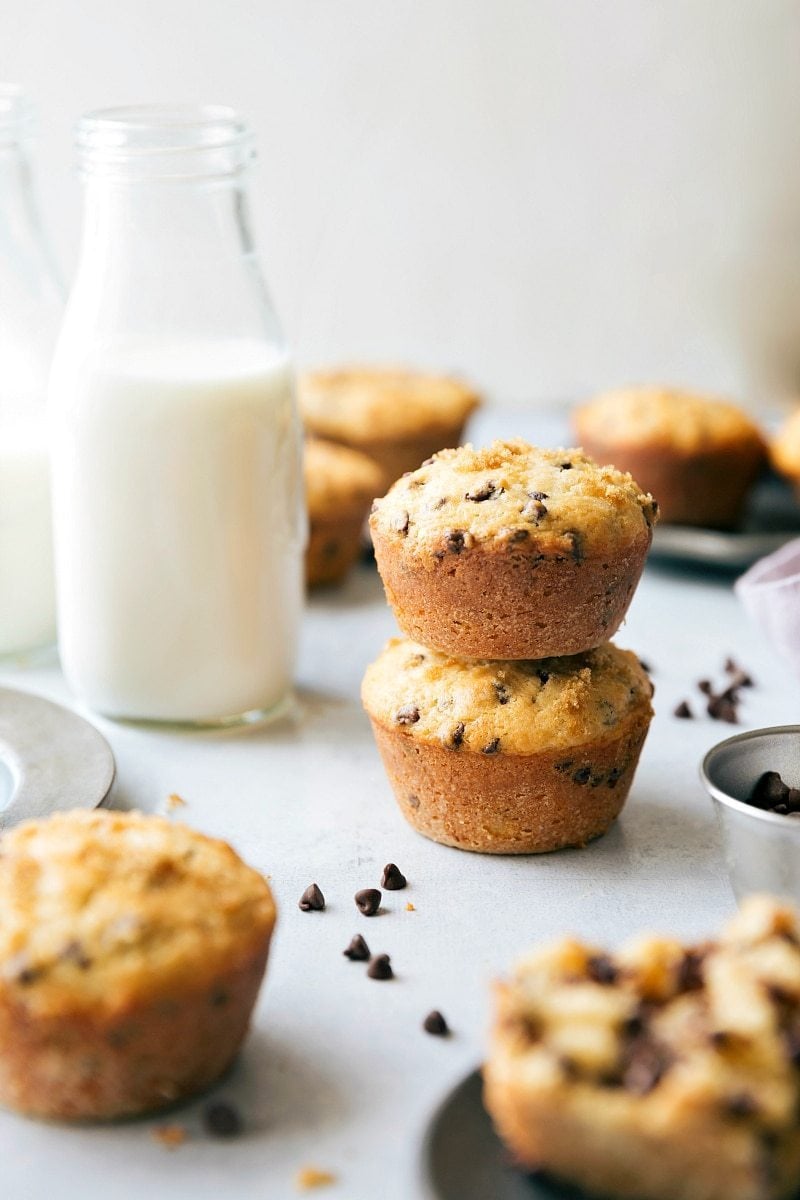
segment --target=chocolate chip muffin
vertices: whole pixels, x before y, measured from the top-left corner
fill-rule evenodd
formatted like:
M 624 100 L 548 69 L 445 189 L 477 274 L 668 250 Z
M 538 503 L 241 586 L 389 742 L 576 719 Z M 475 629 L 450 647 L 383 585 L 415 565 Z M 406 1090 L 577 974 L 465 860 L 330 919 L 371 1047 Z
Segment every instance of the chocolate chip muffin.
M 677 389 L 654 387 L 629 387 L 602 394 L 576 410 L 573 415 L 573 430 L 586 451 L 602 462 L 612 462 L 621 469 L 632 472 L 642 486 L 657 498 L 663 522 L 730 529 L 737 524 L 748 492 L 766 461 L 766 448 L 761 433 L 753 421 L 738 406 L 715 398 Z
M 443 844 L 488 853 L 532 853 L 583 845 L 606 831 L 625 803 L 652 714 L 650 681 L 635 655 L 609 644 L 573 657 L 526 661 L 461 661 L 404 639 L 392 639 L 366 672 L 361 695 L 392 787 L 403 815 L 419 832 Z
M 529 659 L 579 653 L 608 641 L 621 624 L 639 579 L 651 540 L 657 505 L 630 477 L 612 467 L 601 467 L 577 449 L 542 450 L 515 439 L 495 442 L 481 451 L 468 446 L 442 451 L 400 480 L 375 504 L 370 522 L 377 563 L 390 605 L 403 632 L 428 646 L 459 657 L 495 659 Z
M 350 446 L 377 461 L 384 471 L 387 484 L 418 465 L 437 450 L 460 443 L 466 421 L 480 403 L 480 398 L 474 389 L 455 378 L 394 367 L 354 367 L 309 372 L 300 379 L 299 390 L 300 411 L 306 428 L 312 434 Z
M 648 936 L 626 945 L 615 955 L 569 940 L 536 951 L 519 962 L 511 980 L 497 988 L 495 1025 L 484 1075 L 486 1105 L 502 1137 L 522 1167 L 543 1170 L 595 1194 L 640 1200 L 788 1200 L 796 1195 L 800 1166 L 800 936 L 796 913 L 764 897 L 750 897 L 717 941 L 687 948 L 672 940 Z
M 792 484 L 800 499 L 800 407 L 783 423 L 770 444 L 770 455 L 773 467 Z
M 132 813 L 71 811 L 45 820 L 28 822 L 3 835 L 0 874 L 0 1104 L 32 1115 L 60 1119 L 115 1118 L 157 1109 L 206 1088 L 229 1066 L 245 1036 L 266 963 L 276 913 L 267 883 L 225 844 L 162 818 Z
M 340 582 L 358 557 L 364 523 L 372 500 L 384 485 L 384 475 L 379 466 L 365 455 L 340 445 L 320 439 L 306 439 L 304 453 L 304 481 L 309 520 L 309 540 L 306 553 L 306 576 L 309 586 Z

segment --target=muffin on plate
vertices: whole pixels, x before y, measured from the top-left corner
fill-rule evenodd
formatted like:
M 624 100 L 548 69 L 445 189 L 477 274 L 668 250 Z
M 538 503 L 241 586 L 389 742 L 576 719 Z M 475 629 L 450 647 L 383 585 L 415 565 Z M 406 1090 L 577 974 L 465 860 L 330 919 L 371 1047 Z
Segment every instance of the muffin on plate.
M 3 835 L 0 877 L 0 1104 L 30 1115 L 64 1119 L 115 1118 L 154 1110 L 196 1093 L 214 1082 L 231 1063 L 245 1036 L 264 971 L 276 912 L 268 884 L 226 844 L 163 818 L 132 813 L 70 811 L 45 820 L 26 822 Z
M 792 484 L 800 497 L 800 407 L 794 413 L 789 416 L 773 438 L 770 448 L 770 455 L 773 467 Z
M 528 659 L 580 653 L 611 638 L 622 622 L 639 579 L 651 541 L 657 506 L 629 476 L 611 467 L 601 467 L 577 449 L 538 449 L 521 440 L 497 441 L 482 451 L 469 446 L 442 451 L 400 480 L 374 505 L 370 523 L 376 558 L 388 601 L 404 634 L 429 646 L 463 658 Z
M 352 367 L 310 372 L 301 377 L 299 387 L 300 410 L 305 427 L 312 434 L 347 445 L 364 453 L 379 463 L 385 474 L 387 484 L 418 465 L 438 449 L 460 444 L 466 420 L 480 403 L 480 397 L 474 389 L 456 378 L 395 367 Z
M 620 469 L 632 472 L 643 487 L 658 499 L 662 521 L 677 524 L 732 529 L 740 518 L 746 496 L 766 461 L 766 445 L 758 428 L 742 409 L 727 401 L 687 391 L 658 387 L 629 387 L 601 394 L 573 412 L 573 430 L 585 450 L 600 462 L 611 462 Z
M 800 931 L 795 913 L 764 897 L 750 897 L 716 942 L 686 947 L 674 940 L 649 936 L 627 944 L 615 955 L 570 939 L 538 950 L 519 961 L 510 981 L 497 988 L 494 1030 L 484 1071 L 485 1103 L 502 1138 L 523 1167 L 542 1170 L 594 1194 L 641 1200 L 788 1200 L 796 1195 L 800 1166 Z
M 381 468 L 365 455 L 338 444 L 320 439 L 306 439 L 304 450 L 304 482 L 309 521 L 309 540 L 306 552 L 306 578 L 309 586 L 339 582 L 347 573 L 359 554 L 363 527 L 372 500 L 382 489 L 385 480 Z
M 461 661 L 405 639 L 392 639 L 364 675 L 362 697 L 390 783 L 404 817 L 420 832 L 438 842 L 463 849 L 491 853 L 532 853 L 583 845 L 605 832 L 619 813 L 627 797 L 652 714 L 650 680 L 635 655 L 608 644 L 580 655 L 531 661 Z

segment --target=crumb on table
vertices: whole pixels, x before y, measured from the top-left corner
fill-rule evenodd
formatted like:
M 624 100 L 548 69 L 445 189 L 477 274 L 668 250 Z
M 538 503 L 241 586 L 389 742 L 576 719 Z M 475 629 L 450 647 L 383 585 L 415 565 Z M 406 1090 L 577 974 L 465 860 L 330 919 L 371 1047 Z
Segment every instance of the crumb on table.
M 410 912 L 416 911 L 414 903 L 407 902 L 405 906 L 405 911 Z
M 302 1191 L 329 1186 L 336 1182 L 336 1177 L 328 1171 L 321 1170 L 313 1166 L 307 1166 L 299 1170 L 295 1178 L 295 1185 L 298 1190 Z
M 175 1149 L 184 1143 L 187 1139 L 188 1135 L 185 1127 L 178 1124 L 167 1124 L 154 1128 L 151 1132 L 152 1138 L 168 1149 Z
M 168 812 L 172 812 L 179 808 L 186 807 L 188 802 L 175 792 L 168 795 L 166 802 L 166 808 Z

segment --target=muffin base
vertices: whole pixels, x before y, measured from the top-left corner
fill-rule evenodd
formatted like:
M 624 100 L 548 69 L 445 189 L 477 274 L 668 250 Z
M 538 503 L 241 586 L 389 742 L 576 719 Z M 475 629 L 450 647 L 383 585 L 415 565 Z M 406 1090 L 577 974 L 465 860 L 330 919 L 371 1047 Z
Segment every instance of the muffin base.
M 800 1138 L 779 1147 L 769 1160 L 776 1168 L 771 1180 L 765 1171 L 765 1151 L 743 1130 L 693 1109 L 660 1114 L 661 1120 L 639 1118 L 639 1104 L 648 1097 L 611 1096 L 594 1089 L 570 1089 L 570 1085 L 528 1082 L 521 1065 L 506 1059 L 501 1048 L 491 1054 L 484 1071 L 484 1100 L 500 1136 L 523 1168 L 544 1170 L 594 1196 L 611 1196 L 621 1200 L 782 1200 L 795 1195 L 800 1159 Z
M 403 545 L 373 529 L 373 545 L 388 602 L 402 631 L 415 641 L 460 658 L 495 659 L 535 659 L 580 653 L 610 640 L 623 621 L 641 574 L 653 534 L 644 527 L 641 536 L 626 549 L 604 556 L 544 556 L 536 552 L 534 545 L 488 547 L 478 546 L 438 558 L 407 551 Z
M 0 997 L 0 1105 L 36 1117 L 65 1120 L 103 1120 L 133 1116 L 167 1107 L 206 1089 L 229 1068 L 244 1039 L 265 970 L 268 944 L 212 987 L 133 1006 L 112 1016 L 95 1016 L 87 1012 L 39 1016 L 5 996 Z
M 747 495 L 765 462 L 765 448 L 756 442 L 690 455 L 681 455 L 663 447 L 615 446 L 583 438 L 583 449 L 599 462 L 610 463 L 631 473 L 644 489 L 650 492 L 658 502 L 662 522 L 667 523 L 724 529 L 732 529 L 739 522 Z
M 311 517 L 308 543 L 305 560 L 306 582 L 309 587 L 338 583 L 344 578 L 360 554 L 365 512 L 360 511 L 355 517 L 348 517 L 335 521 L 318 521 Z
M 648 713 L 630 720 L 621 735 L 604 743 L 527 755 L 505 754 L 486 755 L 461 748 L 457 750 L 423 742 L 400 730 L 390 729 L 370 717 L 378 748 L 400 809 L 409 823 L 423 835 L 444 845 L 477 852 L 503 854 L 542 853 L 568 847 L 581 847 L 606 832 L 625 804 L 649 724 Z

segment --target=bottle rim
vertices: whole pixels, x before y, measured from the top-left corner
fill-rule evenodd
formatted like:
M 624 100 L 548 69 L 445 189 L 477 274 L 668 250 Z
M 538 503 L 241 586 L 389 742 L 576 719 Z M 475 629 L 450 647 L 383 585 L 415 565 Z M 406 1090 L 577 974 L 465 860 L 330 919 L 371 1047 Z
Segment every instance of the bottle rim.
M 32 132 L 36 115 L 35 106 L 20 85 L 9 83 L 0 83 L 0 144 L 7 145 L 18 141 Z
M 254 135 L 248 121 L 233 108 L 220 105 L 149 104 L 112 107 L 91 111 L 78 121 L 74 135 L 82 174 L 134 179 L 140 178 L 173 180 L 222 177 L 240 173 L 255 157 Z

